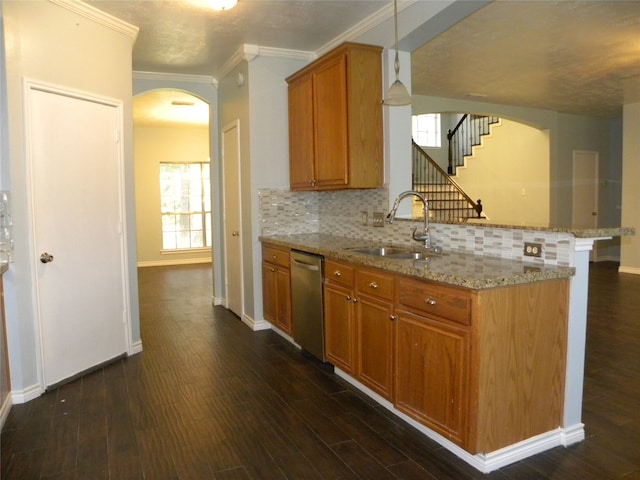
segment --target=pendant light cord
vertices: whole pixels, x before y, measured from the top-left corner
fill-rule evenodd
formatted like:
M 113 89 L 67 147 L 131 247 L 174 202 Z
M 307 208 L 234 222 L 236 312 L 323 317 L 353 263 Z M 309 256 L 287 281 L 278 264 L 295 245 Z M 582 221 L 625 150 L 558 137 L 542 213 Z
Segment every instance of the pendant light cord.
M 397 0 L 394 0 L 394 15 L 395 37 L 395 55 L 394 66 L 395 70 L 396 80 L 399 80 L 399 70 L 400 66 L 399 64 L 398 43 L 399 45 L 398 38 L 398 33 L 397 10 Z

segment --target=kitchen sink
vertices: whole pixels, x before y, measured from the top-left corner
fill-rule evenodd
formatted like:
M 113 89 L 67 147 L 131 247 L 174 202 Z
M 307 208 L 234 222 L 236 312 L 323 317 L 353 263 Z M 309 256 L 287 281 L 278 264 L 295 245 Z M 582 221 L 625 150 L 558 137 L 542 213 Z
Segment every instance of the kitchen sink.
M 353 252 L 357 253 L 394 259 L 404 259 L 423 260 L 428 258 L 442 255 L 442 250 L 438 248 L 424 249 L 419 249 L 421 250 L 389 246 L 391 247 L 356 248 L 352 249 Z

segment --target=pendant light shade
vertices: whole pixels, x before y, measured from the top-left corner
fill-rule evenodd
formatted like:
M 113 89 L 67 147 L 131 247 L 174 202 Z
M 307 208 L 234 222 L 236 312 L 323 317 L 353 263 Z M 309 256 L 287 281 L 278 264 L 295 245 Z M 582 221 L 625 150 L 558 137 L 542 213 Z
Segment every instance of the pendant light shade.
M 384 105 L 395 106 L 403 106 L 411 104 L 411 97 L 408 92 L 408 91 L 402 82 L 396 79 L 388 90 L 386 98 L 384 100 Z
M 395 39 L 395 58 L 394 62 L 395 76 L 395 80 L 389 89 L 383 103 L 390 106 L 402 106 L 411 104 L 411 97 L 407 89 L 399 79 L 399 67 L 398 40 L 397 13 L 397 0 L 394 0 L 394 17 Z

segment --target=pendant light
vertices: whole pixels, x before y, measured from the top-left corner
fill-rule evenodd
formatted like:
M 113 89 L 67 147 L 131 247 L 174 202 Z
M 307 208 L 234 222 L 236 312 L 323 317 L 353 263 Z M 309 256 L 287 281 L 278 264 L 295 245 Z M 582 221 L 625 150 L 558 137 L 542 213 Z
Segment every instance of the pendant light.
M 411 104 L 411 97 L 407 89 L 399 79 L 399 71 L 400 67 L 399 63 L 398 44 L 397 6 L 397 0 L 394 0 L 394 15 L 395 37 L 395 59 L 394 63 L 395 75 L 395 80 L 388 90 L 387 95 L 383 102 L 385 105 L 394 106 L 403 106 Z

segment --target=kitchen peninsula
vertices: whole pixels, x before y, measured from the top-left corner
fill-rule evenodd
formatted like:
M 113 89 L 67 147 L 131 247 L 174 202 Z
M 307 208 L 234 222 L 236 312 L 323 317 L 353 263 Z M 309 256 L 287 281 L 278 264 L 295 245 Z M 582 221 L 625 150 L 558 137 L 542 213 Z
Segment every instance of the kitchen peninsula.
M 287 235 L 277 229 L 285 225 L 270 221 L 271 230 L 264 228 L 261 242 L 282 249 L 297 249 L 325 256 L 325 300 L 336 302 L 342 292 L 359 303 L 353 309 L 354 329 L 342 329 L 341 336 L 351 335 L 352 361 L 341 362 L 344 345 L 326 355 L 338 374 L 482 472 L 487 472 L 553 447 L 578 442 L 585 438 L 581 416 L 589 250 L 596 239 L 635 234 L 633 229 L 587 230 L 441 224 L 431 224 L 434 238 L 445 254 L 422 260 L 400 260 L 354 252 L 365 247 L 392 245 L 417 248 L 409 235 L 415 222 L 403 221 L 377 229 L 332 224 L 327 216 L 322 231 Z M 376 334 L 373 348 L 361 334 L 377 325 L 369 320 L 383 311 L 391 320 L 385 334 Z M 523 258 L 523 242 L 535 241 L 543 244 L 541 258 Z M 325 302 L 325 328 L 330 328 L 336 310 Z M 373 355 L 377 360 L 366 357 L 368 351 L 385 347 Z M 332 348 L 332 335 L 328 332 L 326 348 Z M 424 393 L 435 385 L 439 386 L 435 393 Z M 379 369 L 381 356 L 389 360 Z M 374 284 L 377 292 L 365 291 Z

